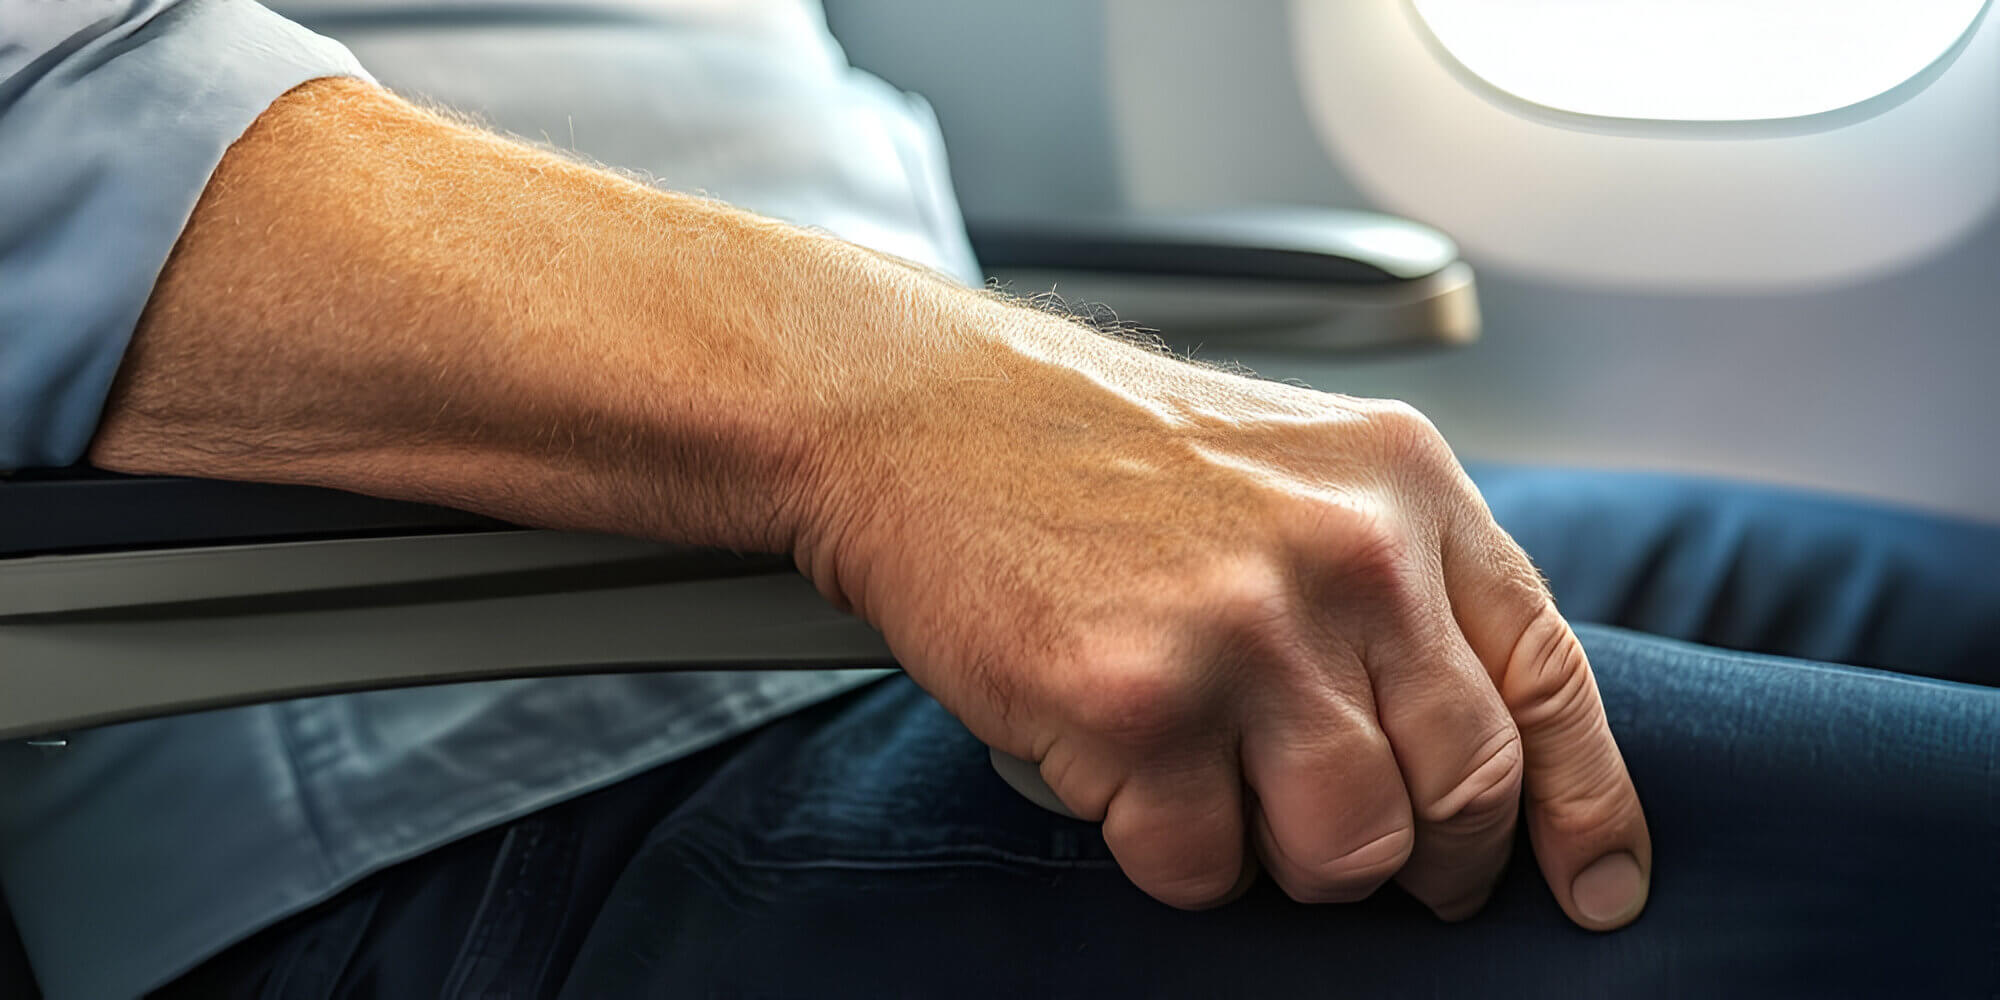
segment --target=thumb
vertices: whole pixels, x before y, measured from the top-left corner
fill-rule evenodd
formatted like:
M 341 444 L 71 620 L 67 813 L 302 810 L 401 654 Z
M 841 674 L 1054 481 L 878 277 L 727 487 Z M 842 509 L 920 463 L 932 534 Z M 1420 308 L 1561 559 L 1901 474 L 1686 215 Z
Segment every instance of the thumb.
M 1585 651 L 1560 613 L 1524 552 L 1488 517 L 1485 525 L 1458 534 L 1447 546 L 1446 577 L 1455 616 L 1466 638 L 1492 678 L 1521 735 L 1524 756 L 1525 818 L 1538 864 L 1561 907 L 1575 923 L 1592 930 L 1611 930 L 1634 921 L 1646 903 L 1652 870 L 1651 842 L 1641 806 L 1609 727 Z

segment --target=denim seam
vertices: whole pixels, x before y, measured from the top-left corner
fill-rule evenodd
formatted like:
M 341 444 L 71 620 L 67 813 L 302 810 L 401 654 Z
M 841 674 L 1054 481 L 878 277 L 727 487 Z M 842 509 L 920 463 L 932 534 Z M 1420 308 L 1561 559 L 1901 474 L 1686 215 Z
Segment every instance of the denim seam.
M 523 826 L 517 824 L 508 828 L 490 866 L 485 887 L 469 921 L 467 931 L 459 946 L 458 953 L 440 991 L 441 996 L 454 997 L 462 994 L 475 966 L 487 955 L 488 943 L 497 922 L 497 911 L 504 911 L 509 887 L 518 882 L 519 871 L 510 873 L 508 869 L 517 868 L 524 863 L 533 846 L 533 839 L 524 848 L 518 842 L 523 835 Z M 531 839 L 538 835 L 526 833 Z
M 555 865 L 553 871 L 561 873 L 561 899 L 570 900 L 576 885 L 578 865 L 578 838 L 575 826 L 564 824 L 552 830 L 545 829 L 536 842 L 540 854 L 536 862 L 545 867 Z M 565 912 L 573 903 L 559 908 L 552 920 L 545 899 L 540 914 L 542 920 L 540 926 L 522 929 L 537 932 L 532 942 L 536 950 L 531 973 L 525 980 L 537 989 L 547 980 L 550 968 L 556 957 L 555 945 L 565 923 Z M 560 849 L 559 865 L 546 852 Z M 542 876 L 546 881 L 548 872 Z
M 281 963 L 274 964 L 267 985 L 260 995 L 265 1000 L 283 1000 L 288 997 L 322 993 L 331 994 L 353 961 L 381 900 L 381 893 L 375 890 L 364 897 L 366 903 L 344 905 L 333 921 L 317 920 L 306 934 L 289 936 L 284 947 L 288 953 Z M 314 944 L 327 942 L 331 933 L 341 942 L 337 960 L 322 958 L 317 971 L 322 978 L 314 982 L 299 984 L 300 965 L 311 952 Z

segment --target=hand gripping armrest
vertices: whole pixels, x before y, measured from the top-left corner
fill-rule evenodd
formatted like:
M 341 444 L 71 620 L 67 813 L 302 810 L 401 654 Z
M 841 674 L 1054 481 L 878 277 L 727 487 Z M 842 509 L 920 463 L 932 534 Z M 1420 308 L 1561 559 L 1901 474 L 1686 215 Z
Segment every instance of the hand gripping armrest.
M 523 531 L 473 515 L 322 490 L 176 479 L 144 479 L 68 470 L 0 480 L 0 738 L 19 738 L 150 716 L 312 694 L 517 676 L 672 669 L 803 669 L 895 665 L 878 633 L 831 607 L 785 561 L 602 537 Z M 1072 301 L 1102 301 L 1181 346 L 1312 351 L 1461 343 L 1478 335 L 1472 276 L 1448 238 L 1410 222 L 1359 213 L 1266 210 L 1178 218 L 974 227 L 975 246 L 994 272 L 1023 292 L 1052 287 Z M 995 757 L 1004 777 L 1037 801 L 1059 807 L 1026 767 Z

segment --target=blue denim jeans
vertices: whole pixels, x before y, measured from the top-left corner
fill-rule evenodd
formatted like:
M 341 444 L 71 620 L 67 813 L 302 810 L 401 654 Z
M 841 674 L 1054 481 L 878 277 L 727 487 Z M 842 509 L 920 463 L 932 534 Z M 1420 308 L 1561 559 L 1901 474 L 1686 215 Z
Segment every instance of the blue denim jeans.
M 1484 913 L 1449 927 L 1391 886 L 1359 905 L 1298 906 L 1267 883 L 1220 910 L 1186 914 L 1152 902 L 1123 879 L 1094 825 L 1053 816 L 1020 799 L 990 771 L 983 747 L 926 695 L 900 676 L 802 712 L 704 753 L 395 868 L 231 951 L 168 990 L 182 996 L 1009 996 L 1872 996 L 2000 996 L 2000 627 L 2000 530 L 1788 492 L 1667 477 L 1490 468 L 1474 470 L 1496 513 L 1546 572 L 1583 639 L 1655 837 L 1655 874 L 1649 910 L 1633 927 L 1604 936 L 1577 930 L 1563 918 L 1524 847 Z

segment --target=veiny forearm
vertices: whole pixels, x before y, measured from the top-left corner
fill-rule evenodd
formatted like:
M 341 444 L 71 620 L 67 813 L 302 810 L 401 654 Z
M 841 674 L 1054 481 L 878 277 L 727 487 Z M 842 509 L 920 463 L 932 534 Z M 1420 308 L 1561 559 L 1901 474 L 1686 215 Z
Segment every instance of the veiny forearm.
M 957 341 L 976 354 L 999 305 L 904 262 L 696 198 L 673 195 L 442 120 L 357 81 L 320 80 L 284 96 L 229 150 L 157 284 L 115 388 L 90 459 L 113 470 L 316 484 L 448 504 L 529 523 L 787 552 L 795 540 L 803 494 L 822 489 L 824 466 L 854 457 L 841 438 L 888 422 Z

